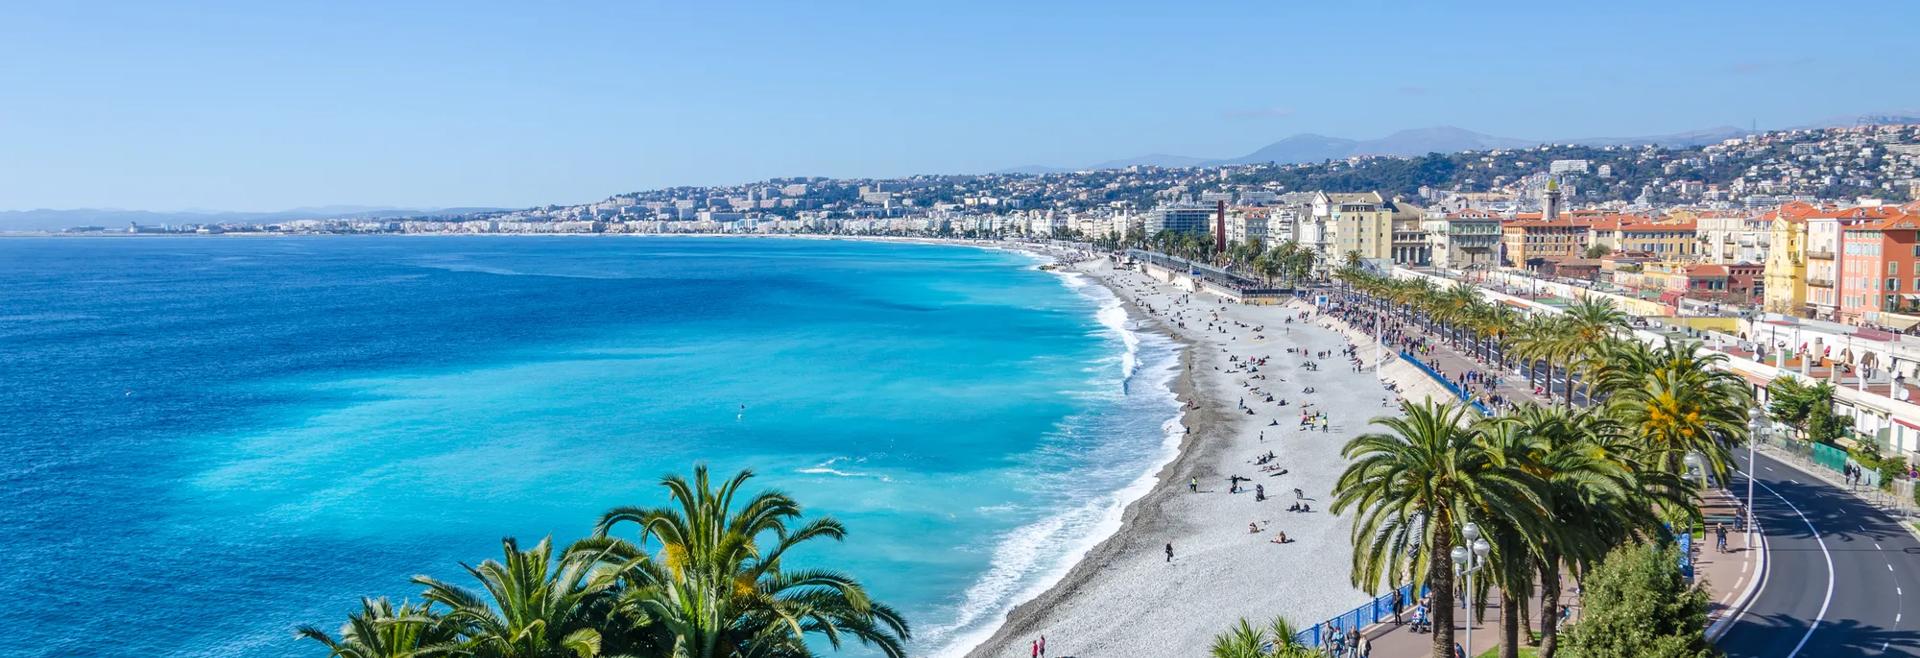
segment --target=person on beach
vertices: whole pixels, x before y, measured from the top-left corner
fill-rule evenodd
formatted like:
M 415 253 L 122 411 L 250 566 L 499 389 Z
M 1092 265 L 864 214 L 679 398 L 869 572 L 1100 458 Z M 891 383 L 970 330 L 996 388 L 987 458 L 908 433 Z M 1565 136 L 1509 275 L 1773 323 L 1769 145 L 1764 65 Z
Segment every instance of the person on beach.
M 1165 549 L 1166 562 L 1170 563 L 1172 558 L 1174 554 L 1174 550 L 1172 545 L 1170 542 L 1166 544 Z
M 1190 477 L 1189 487 L 1190 493 L 1197 493 L 1197 476 L 1193 477 Z
M 1035 640 L 1030 642 L 1030 654 L 1031 658 L 1039 658 L 1039 645 L 1037 640 Z
M 1046 654 L 1046 638 L 1043 634 L 1039 640 L 1038 649 L 1039 647 L 1039 655 L 1044 658 Z

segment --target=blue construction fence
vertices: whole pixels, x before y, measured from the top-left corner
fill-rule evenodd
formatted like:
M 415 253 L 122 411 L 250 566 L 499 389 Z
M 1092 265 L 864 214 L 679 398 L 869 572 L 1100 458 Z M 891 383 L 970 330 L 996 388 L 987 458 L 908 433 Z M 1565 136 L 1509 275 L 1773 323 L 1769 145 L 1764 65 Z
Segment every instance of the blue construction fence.
M 1458 399 L 1464 402 L 1485 416 L 1493 416 L 1494 412 L 1474 396 L 1456 386 L 1447 378 L 1420 360 L 1418 356 L 1406 351 L 1400 351 L 1398 356 L 1416 366 L 1434 380 L 1442 385 Z
M 1690 582 L 1694 580 L 1694 565 L 1692 557 L 1692 547 L 1693 537 L 1691 531 L 1679 533 L 1677 537 L 1680 555 L 1680 568 L 1684 577 Z
M 1314 625 L 1298 632 L 1295 636 L 1296 643 L 1312 648 L 1318 648 L 1335 637 L 1355 629 L 1362 629 L 1393 617 L 1392 600 L 1395 592 L 1402 596 L 1404 619 L 1411 619 L 1410 615 L 1421 599 L 1428 593 L 1427 587 L 1408 584 L 1325 622 Z M 1333 626 L 1329 635 L 1327 627 L 1329 621 Z

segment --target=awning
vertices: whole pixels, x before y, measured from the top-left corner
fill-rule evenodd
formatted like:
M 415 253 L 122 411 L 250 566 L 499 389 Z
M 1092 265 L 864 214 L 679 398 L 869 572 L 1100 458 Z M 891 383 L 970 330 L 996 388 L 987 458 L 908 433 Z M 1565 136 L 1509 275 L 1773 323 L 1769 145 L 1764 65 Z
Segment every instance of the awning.
M 1880 316 L 1880 324 L 1884 325 L 1893 329 L 1903 331 L 1920 324 L 1920 316 L 1883 312 Z M 1886 338 L 1879 338 L 1878 340 L 1890 340 L 1893 336 L 1889 333 Z

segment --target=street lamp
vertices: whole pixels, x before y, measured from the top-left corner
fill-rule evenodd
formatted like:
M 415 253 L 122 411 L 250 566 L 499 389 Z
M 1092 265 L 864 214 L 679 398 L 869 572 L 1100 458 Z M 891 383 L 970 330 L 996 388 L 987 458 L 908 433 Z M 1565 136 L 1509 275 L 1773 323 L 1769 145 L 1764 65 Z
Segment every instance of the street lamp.
M 1707 476 L 1705 470 L 1704 456 L 1700 453 L 1696 451 L 1689 451 L 1684 458 L 1684 462 L 1690 473 L 1695 471 L 1699 472 L 1702 488 L 1706 488 L 1707 484 Z
M 1749 410 L 1749 458 L 1747 466 L 1748 483 L 1746 501 L 1746 517 L 1747 545 L 1753 546 L 1755 528 L 1753 507 L 1756 472 L 1755 452 L 1757 444 L 1765 435 L 1768 426 L 1765 411 L 1757 405 Z
M 1457 569 L 1465 578 L 1466 637 L 1464 641 L 1464 649 L 1467 656 L 1472 656 L 1473 605 L 1472 600 L 1474 589 L 1472 583 L 1474 574 L 1487 565 L 1485 559 L 1490 550 L 1490 544 L 1481 536 L 1481 532 L 1477 524 L 1469 522 L 1464 525 L 1462 535 L 1470 546 L 1471 550 L 1466 546 L 1455 546 L 1449 554 Z

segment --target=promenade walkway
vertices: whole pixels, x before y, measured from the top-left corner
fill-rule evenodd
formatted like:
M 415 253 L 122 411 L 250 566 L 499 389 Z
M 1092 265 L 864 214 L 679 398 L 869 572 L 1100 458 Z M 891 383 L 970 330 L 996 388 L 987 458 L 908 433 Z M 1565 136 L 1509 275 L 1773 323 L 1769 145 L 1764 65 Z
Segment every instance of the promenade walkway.
M 1711 491 L 1702 511 L 1709 524 L 1699 540 L 1692 543 L 1691 552 L 1696 581 L 1706 583 L 1714 597 L 1709 619 L 1710 626 L 1732 610 L 1757 576 L 1760 555 L 1765 551 L 1762 545 L 1758 551 L 1747 545 L 1747 533 L 1735 531 L 1735 521 L 1740 509 L 1736 499 L 1723 490 Z M 1384 318 L 1388 328 L 1410 337 L 1425 340 L 1432 348 L 1416 357 L 1443 376 L 1454 379 L 1469 371 L 1493 372 L 1498 378 L 1491 392 L 1509 401 L 1548 401 L 1535 394 L 1525 377 L 1511 370 L 1497 367 L 1456 350 L 1440 336 L 1424 330 L 1416 323 Z M 1408 626 L 1390 621 L 1369 626 L 1362 631 L 1372 643 L 1372 658 L 1413 658 L 1432 655 L 1432 635 L 1413 632 Z M 1498 655 L 1501 614 L 1497 591 L 1486 605 L 1483 619 L 1473 622 L 1472 645 L 1475 655 Z M 1581 610 L 1576 581 L 1569 575 L 1563 579 L 1562 604 L 1569 606 L 1570 622 L 1578 623 Z M 1527 603 L 1529 624 L 1522 632 L 1523 649 L 1533 649 L 1528 639 L 1539 632 L 1538 593 L 1523 598 Z M 1728 550 L 1723 554 L 1716 549 L 1712 527 L 1719 521 L 1728 525 Z M 1455 612 L 1455 642 L 1465 645 L 1467 615 L 1464 609 Z M 1364 333 L 1374 324 L 1371 319 L 1355 318 L 1352 328 Z M 1555 391 L 1564 391 L 1566 380 L 1556 376 Z M 1411 604 L 1402 620 L 1411 620 Z

